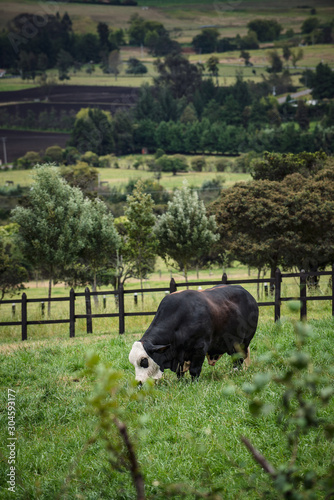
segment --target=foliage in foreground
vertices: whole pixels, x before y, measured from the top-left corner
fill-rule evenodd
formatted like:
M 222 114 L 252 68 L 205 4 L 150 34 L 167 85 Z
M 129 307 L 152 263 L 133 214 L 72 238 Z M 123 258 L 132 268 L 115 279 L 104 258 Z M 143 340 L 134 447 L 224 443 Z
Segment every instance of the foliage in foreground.
M 294 326 L 295 332 L 295 347 L 283 360 L 278 352 L 268 352 L 266 362 L 276 360 L 283 365 L 279 372 L 256 373 L 251 383 L 245 383 L 242 388 L 249 397 L 249 410 L 254 417 L 264 416 L 274 411 L 277 421 L 277 426 L 281 430 L 285 445 L 290 455 L 288 462 L 277 467 L 273 466 L 270 460 L 262 455 L 244 435 L 241 439 L 256 461 L 273 481 L 274 488 L 282 498 L 296 500 L 318 498 L 319 493 L 329 499 L 334 493 L 334 460 L 324 473 L 319 474 L 313 468 L 305 470 L 303 451 L 301 444 L 302 437 L 317 429 L 320 448 L 326 440 L 332 440 L 334 436 L 334 423 L 328 412 L 324 411 L 334 394 L 334 390 L 322 369 L 313 365 L 311 357 L 304 349 L 307 343 L 312 337 L 312 330 L 306 323 L 296 322 Z M 110 430 L 110 423 L 113 422 L 125 443 L 125 457 L 119 455 L 118 462 L 123 461 L 131 474 L 137 494 L 137 500 L 145 499 L 144 480 L 132 444 L 129 439 L 126 426 L 118 417 L 120 410 L 117 402 L 118 384 L 117 373 L 109 367 L 99 365 L 99 356 L 91 356 L 88 362 L 89 369 L 94 370 L 96 375 L 100 375 L 100 379 L 91 402 L 100 417 L 99 425 L 107 444 L 107 449 L 114 454 L 116 450 L 114 444 L 115 438 L 107 434 Z M 220 492 L 222 488 L 212 486 L 204 493 L 203 486 L 199 491 L 182 485 L 166 485 L 165 490 L 166 497 L 178 493 L 182 499 L 190 493 L 196 498 L 221 499 Z M 266 397 L 260 397 L 263 390 L 271 383 L 284 388 L 275 405 L 266 401 Z M 138 391 L 130 394 L 130 398 L 138 400 Z M 234 392 L 234 386 L 226 387 L 226 393 Z M 292 303 L 291 307 L 299 308 L 299 303 Z M 330 373 L 334 373 L 333 367 Z

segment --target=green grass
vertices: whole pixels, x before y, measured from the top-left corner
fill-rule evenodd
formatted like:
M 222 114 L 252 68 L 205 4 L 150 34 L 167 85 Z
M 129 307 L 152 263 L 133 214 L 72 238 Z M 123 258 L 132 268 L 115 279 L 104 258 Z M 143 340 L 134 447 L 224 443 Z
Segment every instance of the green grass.
M 30 341 L 15 348 L 1 349 L 4 354 L 0 359 L 1 388 L 0 392 L 2 421 L 1 430 L 0 495 L 4 500 L 14 498 L 21 500 L 34 499 L 49 500 L 60 498 L 103 499 L 134 499 L 135 495 L 128 473 L 111 471 L 102 440 L 86 445 L 98 422 L 86 403 L 97 381 L 91 377 L 82 375 L 86 356 L 92 349 L 124 375 L 123 386 L 129 390 L 134 368 L 128 363 L 128 354 L 136 335 L 128 334 L 121 337 L 110 333 L 103 336 L 93 336 L 68 340 L 51 339 L 38 345 Z M 179 383 L 172 372 L 166 371 L 163 379 L 156 387 L 154 394 L 141 401 L 132 400 L 124 392 L 118 400 L 132 439 L 136 442 L 137 455 L 145 477 L 147 498 L 162 500 L 167 498 L 162 486 L 173 483 L 183 483 L 197 489 L 221 486 L 223 499 L 239 499 L 247 492 L 247 498 L 257 500 L 265 490 L 269 492 L 265 498 L 279 498 L 271 490 L 271 482 L 259 469 L 239 439 L 244 434 L 276 466 L 287 461 L 289 454 L 273 413 L 255 420 L 250 414 L 247 400 L 241 388 L 245 382 L 251 382 L 254 376 L 265 369 L 279 371 L 282 365 L 277 360 L 269 367 L 260 360 L 271 348 L 278 351 L 282 360 L 294 346 L 294 333 L 291 324 L 287 322 L 277 329 L 271 321 L 261 321 L 252 345 L 252 366 L 245 372 L 231 374 L 231 360 L 225 355 L 213 369 L 205 363 L 199 382 L 191 384 L 188 377 Z M 331 320 L 312 321 L 314 333 L 307 350 L 313 358 L 314 369 L 322 367 L 333 383 L 329 360 L 324 354 L 332 351 L 334 326 Z M 333 444 L 322 442 L 319 430 L 315 430 L 301 440 L 302 457 L 300 463 L 305 470 L 310 469 L 320 473 L 328 466 L 333 455 Z M 6 402 L 8 389 L 16 390 L 16 497 L 6 490 L 8 451 L 7 447 Z M 270 383 L 265 392 L 266 401 L 276 403 L 282 391 Z M 226 390 L 232 383 L 234 391 L 227 396 Z M 171 497 L 193 499 L 193 495 L 182 497 L 176 494 Z M 334 413 L 333 400 L 327 414 Z M 256 490 L 247 491 L 252 484 Z

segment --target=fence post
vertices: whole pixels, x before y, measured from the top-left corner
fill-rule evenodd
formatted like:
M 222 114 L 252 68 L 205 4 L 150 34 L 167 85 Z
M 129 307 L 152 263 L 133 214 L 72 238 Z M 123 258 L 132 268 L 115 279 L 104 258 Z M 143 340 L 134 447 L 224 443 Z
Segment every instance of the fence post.
M 332 274 L 331 278 L 332 282 L 332 316 L 334 316 L 334 263 L 332 266 Z
M 75 293 L 73 288 L 71 288 L 70 293 L 69 307 L 70 321 L 70 331 L 69 333 L 71 338 L 75 337 Z
M 227 283 L 227 275 L 224 271 L 222 278 L 222 283 L 225 284 Z
M 118 289 L 118 293 L 119 317 L 119 334 L 124 334 L 125 328 L 124 306 L 124 289 L 122 284 L 120 284 Z
M 27 297 L 26 293 L 23 293 L 22 295 L 21 308 L 21 327 L 22 337 L 22 341 L 27 340 Z
M 91 298 L 90 291 L 88 287 L 86 287 L 85 291 L 85 295 L 86 315 L 86 327 L 87 333 L 92 333 L 92 329 L 91 304 Z
M 281 273 L 279 268 L 277 268 L 275 274 L 275 322 L 279 320 L 280 319 L 281 299 L 281 282 L 282 278 L 281 277 Z
M 300 275 L 300 299 L 301 303 L 300 316 L 300 320 L 306 320 L 307 316 L 307 305 L 306 296 L 307 292 L 306 281 L 306 274 L 304 270 L 301 270 Z
M 171 278 L 170 283 L 170 293 L 173 293 L 177 291 L 177 286 L 175 281 L 174 278 Z
M 16 305 L 14 302 L 12 305 L 12 318 L 15 318 L 16 314 Z

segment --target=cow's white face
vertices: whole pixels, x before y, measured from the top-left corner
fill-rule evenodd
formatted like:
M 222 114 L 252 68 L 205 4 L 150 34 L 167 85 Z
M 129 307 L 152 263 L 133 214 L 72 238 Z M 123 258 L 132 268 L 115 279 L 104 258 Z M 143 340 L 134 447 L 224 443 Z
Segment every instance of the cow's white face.
M 129 355 L 129 359 L 130 363 L 134 365 L 135 369 L 135 379 L 143 384 L 149 377 L 157 380 L 161 378 L 163 374 L 159 367 L 151 357 L 149 357 L 144 348 L 142 343 L 138 341 L 134 342 L 134 343 Z

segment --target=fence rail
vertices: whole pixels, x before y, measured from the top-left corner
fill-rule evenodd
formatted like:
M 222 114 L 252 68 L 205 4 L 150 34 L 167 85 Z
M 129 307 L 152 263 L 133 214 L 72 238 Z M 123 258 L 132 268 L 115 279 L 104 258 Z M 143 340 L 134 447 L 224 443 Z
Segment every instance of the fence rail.
M 171 278 L 168 291 L 166 288 L 132 289 L 125 290 L 122 284 L 117 290 L 109 291 L 91 292 L 88 288 L 83 292 L 76 292 L 72 288 L 68 297 L 28 299 L 25 292 L 20 300 L 16 300 L 16 304 L 21 304 L 21 321 L 0 322 L 0 327 L 7 326 L 21 326 L 21 335 L 22 341 L 27 340 L 28 325 L 69 324 L 69 337 L 75 337 L 75 325 L 77 319 L 86 319 L 86 333 L 93 333 L 93 318 L 119 318 L 119 334 L 123 334 L 125 330 L 125 318 L 136 316 L 154 316 L 157 311 L 145 312 L 125 312 L 124 295 L 129 294 L 160 292 L 173 293 L 179 289 L 194 286 L 198 287 L 225 284 L 254 284 L 269 283 L 273 300 L 258 303 L 258 307 L 274 307 L 274 321 L 280 320 L 281 314 L 281 304 L 286 301 L 297 300 L 301 301 L 300 318 L 305 320 L 307 316 L 307 301 L 321 301 L 326 300 L 332 302 L 332 316 L 334 316 L 334 264 L 331 271 L 290 273 L 283 273 L 277 268 L 274 278 L 244 279 L 230 280 L 224 272 L 221 281 L 202 281 L 177 283 Z M 28 320 L 28 303 L 37 303 L 51 302 L 69 301 L 69 319 L 62 319 Z M 307 296 L 307 278 L 319 276 L 330 276 L 332 282 L 331 295 L 323 296 Z M 91 304 L 91 296 L 112 295 L 117 299 L 118 313 L 92 313 Z M 282 281 L 288 278 L 299 278 L 299 296 L 289 297 L 282 297 Z M 85 297 L 86 314 L 76 314 L 76 297 Z M 12 304 L 13 300 L 2 300 L 0 304 Z

